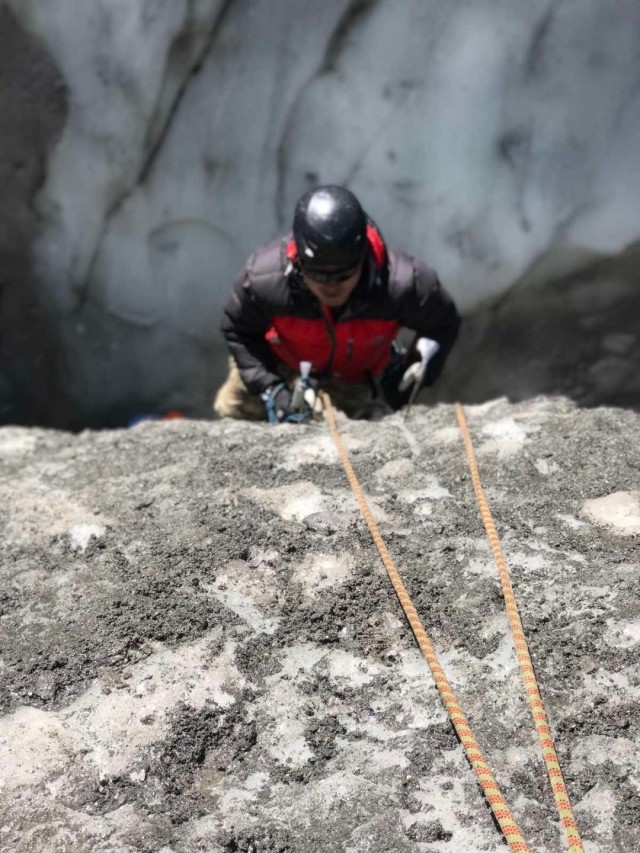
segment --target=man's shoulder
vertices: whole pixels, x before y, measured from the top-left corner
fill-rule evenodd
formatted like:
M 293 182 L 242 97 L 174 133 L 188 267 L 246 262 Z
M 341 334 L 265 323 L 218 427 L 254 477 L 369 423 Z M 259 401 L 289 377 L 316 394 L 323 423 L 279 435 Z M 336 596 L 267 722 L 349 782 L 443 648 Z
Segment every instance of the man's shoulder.
M 287 309 L 291 299 L 290 277 L 288 267 L 287 249 L 288 241 L 286 235 L 259 248 L 247 259 L 237 276 L 234 283 L 234 290 L 243 292 L 251 301 L 262 306 L 263 310 L 270 312 L 279 312 Z
M 409 287 L 416 281 L 421 281 L 424 285 L 435 284 L 438 280 L 437 272 L 427 264 L 409 253 L 391 246 L 388 250 L 389 268 L 389 277 L 391 286 L 397 288 Z
M 246 261 L 245 270 L 247 277 L 251 282 L 256 284 L 282 278 L 285 273 L 287 263 L 286 250 L 288 241 L 286 237 L 280 237 L 256 250 Z

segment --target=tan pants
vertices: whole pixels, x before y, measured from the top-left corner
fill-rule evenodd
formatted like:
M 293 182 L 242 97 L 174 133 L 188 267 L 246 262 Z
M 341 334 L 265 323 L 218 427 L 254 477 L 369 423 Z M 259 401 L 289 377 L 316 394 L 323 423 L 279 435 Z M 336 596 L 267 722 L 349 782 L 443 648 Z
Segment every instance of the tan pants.
M 259 395 L 251 394 L 242 381 L 235 360 L 229 358 L 229 374 L 225 383 L 221 386 L 216 395 L 213 408 L 219 416 L 247 420 L 266 420 L 264 405 Z M 349 418 L 374 419 L 390 412 L 381 397 L 374 398 L 372 388 L 367 384 L 358 384 L 340 383 L 334 379 L 321 383 L 321 389 L 328 392 L 335 407 L 342 410 Z M 282 364 L 280 373 L 291 387 L 296 377 L 295 372 Z

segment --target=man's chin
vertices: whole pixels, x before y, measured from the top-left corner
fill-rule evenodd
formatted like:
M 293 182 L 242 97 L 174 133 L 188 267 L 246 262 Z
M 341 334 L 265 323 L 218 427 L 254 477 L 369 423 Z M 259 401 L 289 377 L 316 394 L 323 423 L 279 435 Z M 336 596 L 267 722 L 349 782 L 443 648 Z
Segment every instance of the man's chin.
M 326 296 L 324 295 L 319 298 L 321 302 L 329 307 L 340 307 L 345 304 L 348 298 L 341 295 L 331 296 Z

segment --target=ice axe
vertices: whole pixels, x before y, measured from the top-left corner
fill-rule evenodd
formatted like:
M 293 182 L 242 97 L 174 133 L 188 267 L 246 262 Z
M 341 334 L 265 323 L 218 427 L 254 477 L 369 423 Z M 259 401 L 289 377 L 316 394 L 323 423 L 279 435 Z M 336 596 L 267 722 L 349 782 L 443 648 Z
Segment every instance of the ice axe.
M 413 383 L 413 387 L 404 414 L 405 420 L 408 415 L 411 408 L 424 381 L 429 362 L 432 358 L 440 349 L 440 345 L 435 341 L 431 339 L 422 337 L 418 339 L 415 346 L 421 357 L 419 362 L 412 364 L 405 372 L 399 385 L 398 389 L 400 393 L 405 392 Z
M 316 393 L 310 378 L 312 363 L 308 361 L 300 361 L 300 375 L 295 383 L 292 394 L 292 407 L 294 411 L 301 413 L 313 412 L 315 403 Z

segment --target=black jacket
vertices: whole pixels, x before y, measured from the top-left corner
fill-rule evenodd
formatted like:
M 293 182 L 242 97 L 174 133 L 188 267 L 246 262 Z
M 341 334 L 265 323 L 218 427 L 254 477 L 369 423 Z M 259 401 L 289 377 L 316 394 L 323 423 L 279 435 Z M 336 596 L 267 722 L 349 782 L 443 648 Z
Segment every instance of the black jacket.
M 255 394 L 280 381 L 277 364 L 284 362 L 296 369 L 301 360 L 313 361 L 313 374 L 346 382 L 360 382 L 382 374 L 391 357 L 391 343 L 401 326 L 439 342 L 441 348 L 429 365 L 426 384 L 431 384 L 440 373 L 458 334 L 460 319 L 452 299 L 441 285 L 435 272 L 422 262 L 398 250 L 386 248 L 376 231 L 378 245 L 369 245 L 360 281 L 336 319 L 305 286 L 297 263 L 291 260 L 291 236 L 275 241 L 250 256 L 236 277 L 224 314 L 221 328 L 244 383 Z

